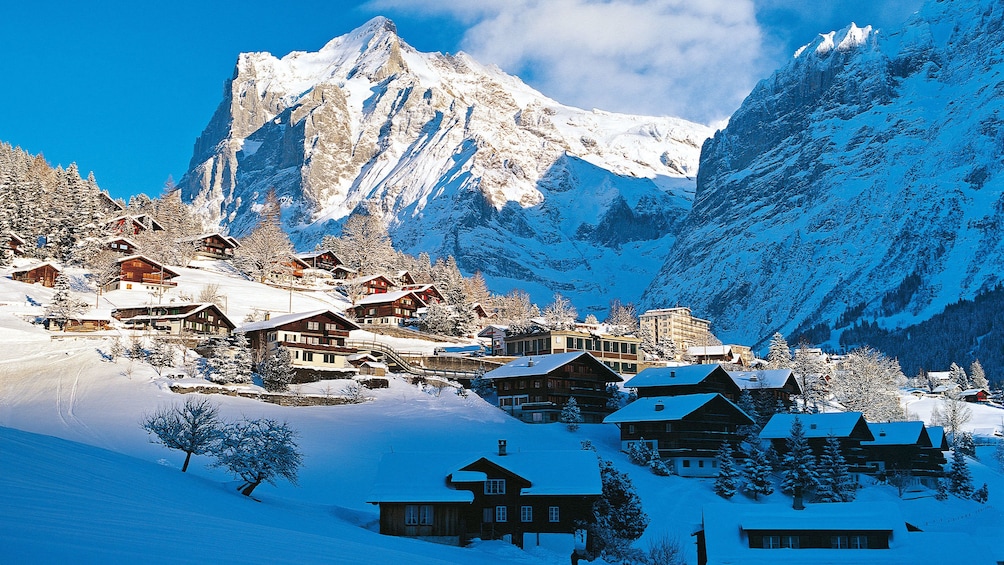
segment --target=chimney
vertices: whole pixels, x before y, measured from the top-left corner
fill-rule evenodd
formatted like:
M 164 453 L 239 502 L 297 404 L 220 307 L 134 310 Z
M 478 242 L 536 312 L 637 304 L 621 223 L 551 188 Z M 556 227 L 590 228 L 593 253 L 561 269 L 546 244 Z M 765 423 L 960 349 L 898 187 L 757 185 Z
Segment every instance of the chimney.
M 670 373 L 670 377 L 673 378 L 675 378 L 676 374 L 675 376 L 675 371 L 671 371 Z
M 654 408 L 655 411 L 663 411 L 664 409 L 664 405 L 662 401 L 659 401 L 655 403 Z
M 498 456 L 506 456 L 507 454 L 506 450 L 507 440 L 501 438 L 498 442 Z
M 265 313 L 265 321 L 271 320 L 270 319 L 270 313 L 271 312 L 267 311 Z
M 527 363 L 527 367 L 533 367 L 534 365 L 534 361 L 532 357 L 529 357 Z

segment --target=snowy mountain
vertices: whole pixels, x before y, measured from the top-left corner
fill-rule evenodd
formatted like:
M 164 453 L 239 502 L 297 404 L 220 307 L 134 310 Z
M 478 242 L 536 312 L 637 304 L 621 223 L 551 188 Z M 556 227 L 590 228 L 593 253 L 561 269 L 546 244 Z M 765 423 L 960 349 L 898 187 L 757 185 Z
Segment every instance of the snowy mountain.
M 758 84 L 734 116 L 702 149 L 695 202 L 663 267 L 644 295 L 645 305 L 686 304 L 714 322 L 716 333 L 726 341 L 761 343 L 777 330 L 791 337 L 811 329 L 812 341 L 836 343 L 841 330 L 858 321 L 876 321 L 883 327 L 903 327 L 927 319 L 961 298 L 971 298 L 1001 281 L 1000 266 L 1004 261 L 1004 204 L 1001 153 L 1004 146 L 1004 65 L 1004 7 L 990 0 L 957 0 L 952 2 L 930 1 L 899 30 L 891 33 L 853 25 L 821 36 L 797 52 L 791 62 Z
M 257 220 L 256 212 L 268 188 L 274 185 L 284 204 L 283 218 L 299 249 L 312 248 L 325 233 L 339 233 L 339 223 L 357 209 L 379 214 L 390 228 L 396 246 L 403 251 L 455 256 L 464 272 L 482 271 L 495 291 L 521 286 L 546 303 L 554 290 L 562 291 L 581 306 L 606 306 L 610 297 L 636 298 L 662 262 L 691 203 L 700 145 L 713 132 L 704 126 L 672 118 L 641 117 L 575 109 L 557 103 L 496 68 L 483 66 L 464 54 L 419 53 L 400 39 L 391 21 L 377 17 L 355 31 L 331 41 L 316 53 L 295 52 L 279 59 L 267 53 L 242 53 L 217 111 L 196 143 L 189 171 L 180 183 L 185 200 L 194 204 L 209 223 L 220 223 L 237 236 L 246 233 Z

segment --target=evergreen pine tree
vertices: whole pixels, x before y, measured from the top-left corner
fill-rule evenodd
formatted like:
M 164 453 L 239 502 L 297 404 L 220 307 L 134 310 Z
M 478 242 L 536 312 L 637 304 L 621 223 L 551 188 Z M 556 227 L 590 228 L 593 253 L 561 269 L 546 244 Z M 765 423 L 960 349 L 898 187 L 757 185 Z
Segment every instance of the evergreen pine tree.
M 608 553 L 624 547 L 641 536 L 648 524 L 649 519 L 642 508 L 641 501 L 628 475 L 617 470 L 611 461 L 600 460 L 600 469 L 603 493 L 593 506 L 594 522 L 591 527 L 599 550 Z
M 776 332 L 772 337 L 770 342 L 767 360 L 767 369 L 788 369 L 792 367 L 792 358 L 790 348 L 782 334 Z
M 764 450 L 758 437 L 754 437 L 749 440 L 750 447 L 747 456 L 745 471 L 746 488 L 753 493 L 754 500 L 758 499 L 758 494 L 769 495 L 774 491 L 772 480 L 773 468 L 771 463 L 772 457 L 772 448 Z
M 74 319 L 82 313 L 84 309 L 83 303 L 75 298 L 71 293 L 70 280 L 64 273 L 60 273 L 56 278 L 54 282 L 54 293 L 49 303 L 45 309 L 45 314 L 50 323 L 55 323 L 60 329 L 64 328 L 67 321 Z
M 967 431 L 958 432 L 955 442 L 955 449 L 959 450 L 964 455 L 970 458 L 978 460 L 975 443 L 972 433 Z
M 755 401 L 749 389 L 744 389 L 741 394 L 736 405 L 754 421 L 754 425 L 749 425 L 741 426 L 737 429 L 737 433 L 745 440 L 751 437 L 758 435 L 761 428 L 759 422 L 760 418 L 756 406 Z
M 714 485 L 715 493 L 727 499 L 735 495 L 737 488 L 737 478 L 738 474 L 731 444 L 727 441 L 723 441 L 717 453 L 717 457 L 719 472 Z
M 976 502 L 983 504 L 987 501 L 989 496 L 987 483 L 983 483 L 983 485 L 978 489 L 974 491 L 971 497 Z
M 818 471 L 819 475 L 818 486 L 816 490 L 816 498 L 822 502 L 847 502 L 854 499 L 854 484 L 837 438 L 831 434 L 827 438 L 823 452 L 819 458 Z
M 955 363 L 952 363 L 949 368 L 949 377 L 951 381 L 957 384 L 960 388 L 960 390 L 965 390 L 971 388 L 971 384 L 969 376 L 966 373 L 964 369 Z
M 952 464 L 948 476 L 949 483 L 948 487 L 948 491 L 962 498 L 969 498 L 973 492 L 972 478 L 967 463 L 966 458 L 962 451 L 957 448 L 953 450 Z
M 804 432 L 804 428 L 797 415 L 793 420 L 790 433 L 786 441 L 788 452 L 783 456 L 782 463 L 783 476 L 782 483 L 782 490 L 787 493 L 794 493 L 796 487 L 801 487 L 802 493 L 818 484 L 818 475 L 816 469 L 816 462 Z
M 581 413 L 576 400 L 574 397 L 570 397 L 560 413 L 559 421 L 565 424 L 569 431 L 576 431 L 579 427 L 583 420 Z
M 989 383 L 986 377 L 985 372 L 979 360 L 974 360 L 970 366 L 969 375 L 973 388 L 988 390 L 989 388 Z
M 291 356 L 287 348 L 280 346 L 274 354 L 270 356 L 262 363 L 261 372 L 261 376 L 263 385 L 266 390 L 274 392 L 286 392 L 295 375 L 295 371 L 292 366 Z

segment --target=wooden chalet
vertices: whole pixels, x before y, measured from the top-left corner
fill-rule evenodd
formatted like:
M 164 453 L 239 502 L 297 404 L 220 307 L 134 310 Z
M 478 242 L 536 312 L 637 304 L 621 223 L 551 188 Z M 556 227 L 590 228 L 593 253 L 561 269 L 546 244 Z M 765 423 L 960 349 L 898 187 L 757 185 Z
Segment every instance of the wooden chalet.
M 855 473 L 868 474 L 873 471 L 867 464 L 867 457 L 861 443 L 876 440 L 861 412 L 835 412 L 812 414 L 775 414 L 760 432 L 760 439 L 769 440 L 777 453 L 782 455 L 788 452 L 787 441 L 795 418 L 799 418 L 803 426 L 805 436 L 810 447 L 817 457 L 822 454 L 827 437 L 832 435 L 838 439 L 843 454 L 851 471 Z
M 111 316 L 107 310 L 92 310 L 79 315 L 72 319 L 65 320 L 63 331 L 74 332 L 80 332 L 101 331 L 110 329 L 111 320 Z
M 484 327 L 477 335 L 477 337 L 490 340 L 491 344 L 489 354 L 495 356 L 503 355 L 505 351 L 505 337 L 508 326 L 490 324 Z
M 983 389 L 969 389 L 959 392 L 959 395 L 964 401 L 972 403 L 986 403 L 990 401 L 989 392 Z
M 172 303 L 160 305 L 149 305 L 116 309 L 111 315 L 131 328 L 149 328 L 172 335 L 210 335 L 227 336 L 231 334 L 236 326 L 222 311 L 218 306 L 212 303 Z
M 360 294 L 369 295 L 387 293 L 394 285 L 390 279 L 382 275 L 373 275 L 369 276 L 359 277 L 343 280 L 342 286 L 347 287 L 355 287 L 360 289 Z
M 351 310 L 353 316 L 360 323 L 366 325 L 402 325 L 407 321 L 416 317 L 417 310 L 426 306 L 423 300 L 411 291 L 394 291 L 367 295 L 358 300 Z
M 445 302 L 445 299 L 435 286 L 434 284 L 406 284 L 400 288 L 402 290 L 414 292 L 417 295 L 427 304 L 437 301 L 440 302 Z
M 671 367 L 651 367 L 642 371 L 625 383 L 625 388 L 635 388 L 639 397 L 675 396 L 705 393 L 720 393 L 732 402 L 737 402 L 741 392 L 740 388 L 725 370 L 719 365 L 686 365 Z
M 644 443 L 658 450 L 659 455 L 668 462 L 675 474 L 682 476 L 717 476 L 719 471 L 716 454 L 723 441 L 730 441 L 736 448 L 741 440 L 737 432 L 739 427 L 754 424 L 754 420 L 737 406 L 719 393 L 702 393 L 679 396 L 651 397 L 640 398 L 603 419 L 604 423 L 615 423 L 620 429 L 622 451 L 629 451 L 635 444 Z
M 739 371 L 727 371 L 729 376 L 742 391 L 749 391 L 752 395 L 761 397 L 765 395 L 776 402 L 779 401 L 788 408 L 794 404 L 794 397 L 801 394 L 801 389 L 791 369 L 779 369 L 777 370 Z
M 159 263 L 141 255 L 133 255 L 120 258 L 117 261 L 120 267 L 120 274 L 118 279 L 107 284 L 104 290 L 151 290 L 155 291 L 177 286 L 172 279 L 180 275 L 176 272 Z
M 30 284 L 34 284 L 39 283 L 46 287 L 54 287 L 56 279 L 62 270 L 54 263 L 48 262 L 43 263 L 29 266 L 12 271 L 11 275 L 14 280 Z
M 718 565 L 748 563 L 767 563 L 780 565 L 816 563 L 866 564 L 885 563 L 920 565 L 940 565 L 946 563 L 994 563 L 994 559 L 986 549 L 965 533 L 935 534 L 924 532 L 905 521 L 896 503 L 855 501 L 847 503 L 808 504 L 801 510 L 778 504 L 748 504 L 720 503 L 708 504 L 703 507 L 701 528 L 696 532 L 698 565 Z
M 499 407 L 524 422 L 539 423 L 557 422 L 561 411 L 571 397 L 575 398 L 585 423 L 599 423 L 614 410 L 608 406 L 609 395 L 606 386 L 623 381 L 621 376 L 587 352 L 571 352 L 518 358 L 485 374 L 484 378 L 491 380 L 497 392 Z
M 299 380 L 316 380 L 325 371 L 341 371 L 352 368 L 348 361 L 349 356 L 356 354 L 358 350 L 345 346 L 350 330 L 360 329 L 356 324 L 330 310 L 318 310 L 272 317 L 264 321 L 247 323 L 234 331 L 245 333 L 258 360 L 262 360 L 276 353 L 280 346 L 288 349 Z
M 106 240 L 105 244 L 107 248 L 115 252 L 125 255 L 133 255 L 137 254 L 138 246 L 135 242 L 125 237 L 118 236 L 114 236 Z
M 406 286 L 413 285 L 417 284 L 416 278 L 407 270 L 402 270 L 397 272 L 395 277 L 398 285 Z
M 107 214 L 119 213 L 124 210 L 124 206 L 110 196 L 110 195 L 103 191 L 99 191 L 99 204 L 101 211 Z
M 380 507 L 380 534 L 417 538 L 446 544 L 463 545 L 475 538 L 486 540 L 501 539 L 523 548 L 544 545 L 568 554 L 586 549 L 584 525 L 593 522 L 592 505 L 603 492 L 596 454 L 584 450 L 566 451 L 508 451 L 505 440 L 499 440 L 499 452 L 482 456 L 451 453 L 417 453 L 397 452 L 384 454 L 367 501 Z
M 136 235 L 149 229 L 156 231 L 163 231 L 164 227 L 151 217 L 145 214 L 135 216 L 131 215 L 121 215 L 106 221 L 105 226 L 109 233 L 123 236 Z
M 24 256 L 25 253 L 26 241 L 12 231 L 7 233 L 4 250 L 12 257 L 17 257 Z
M 745 346 L 735 345 L 710 345 L 706 346 L 692 346 L 687 348 L 686 352 L 686 356 L 699 364 L 727 364 L 733 366 L 748 367 L 752 364 L 754 357 L 751 348 Z
M 313 252 L 297 254 L 297 258 L 306 263 L 309 268 L 322 270 L 332 272 L 343 263 L 334 253 L 328 250 L 318 250 Z
M 232 259 L 238 246 L 235 240 L 218 232 L 215 232 L 177 240 L 182 243 L 196 243 L 196 255 L 212 259 L 221 259 L 225 260 Z
M 639 372 L 639 365 L 643 362 L 643 354 L 640 348 L 641 339 L 633 336 L 618 336 L 596 333 L 584 328 L 571 330 L 552 330 L 540 325 L 534 325 L 530 330 L 516 334 L 508 332 L 505 338 L 505 356 L 522 356 L 576 352 L 588 352 L 616 372 L 624 374 L 634 374 Z
M 875 475 L 886 475 L 896 472 L 907 472 L 916 482 L 921 482 L 930 487 L 936 487 L 935 479 L 944 475 L 944 466 L 947 460 L 939 445 L 934 446 L 923 422 L 918 421 L 902 422 L 869 423 L 868 427 L 875 439 L 861 442 L 866 466 L 871 467 Z

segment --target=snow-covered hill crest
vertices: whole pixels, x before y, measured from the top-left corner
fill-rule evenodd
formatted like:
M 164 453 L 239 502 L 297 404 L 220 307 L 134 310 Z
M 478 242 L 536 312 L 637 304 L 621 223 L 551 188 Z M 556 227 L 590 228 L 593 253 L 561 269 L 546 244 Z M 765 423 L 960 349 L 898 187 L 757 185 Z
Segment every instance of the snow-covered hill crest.
M 254 212 L 269 187 L 274 185 L 285 202 L 284 219 L 300 248 L 311 247 L 324 233 L 337 232 L 337 223 L 361 205 L 384 216 L 397 245 L 405 251 L 455 255 L 464 271 L 481 270 L 498 289 L 517 284 L 542 294 L 556 289 L 584 297 L 612 284 L 614 293 L 634 299 L 663 259 L 681 218 L 690 207 L 701 143 L 712 133 L 707 127 L 677 119 L 633 116 L 575 109 L 557 103 L 496 68 L 482 65 L 465 55 L 422 54 L 401 41 L 391 21 L 377 17 L 359 29 L 331 41 L 316 53 L 295 52 L 278 59 L 267 53 L 242 53 L 216 113 L 197 142 L 189 171 L 180 183 L 186 200 L 195 204 L 209 222 L 227 225 L 235 235 L 245 233 L 258 218 Z
M 1001 222 L 1004 205 L 1001 154 L 1004 149 L 1004 76 L 1004 7 L 987 0 L 957 0 L 953 2 L 929 2 L 894 34 L 855 25 L 817 38 L 770 78 L 760 82 L 729 122 L 703 147 L 694 206 L 663 268 L 642 300 L 649 305 L 681 303 L 714 320 L 717 334 L 730 341 L 757 343 L 779 330 L 788 336 L 821 323 L 837 330 L 857 320 L 876 320 L 887 326 L 906 325 L 929 318 L 949 304 L 999 283 L 1004 253 Z

